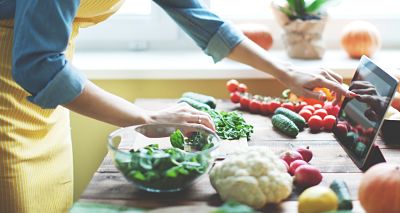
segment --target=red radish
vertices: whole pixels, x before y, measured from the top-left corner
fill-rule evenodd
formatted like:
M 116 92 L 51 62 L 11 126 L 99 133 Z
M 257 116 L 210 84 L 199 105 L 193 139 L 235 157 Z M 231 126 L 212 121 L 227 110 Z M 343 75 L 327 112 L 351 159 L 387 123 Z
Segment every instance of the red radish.
M 307 165 L 308 163 L 306 161 L 302 160 L 297 160 L 293 161 L 290 165 L 289 170 L 288 169 L 289 174 L 293 176 L 297 168 L 302 165 Z
M 270 108 L 272 113 L 274 113 L 276 109 L 280 107 L 281 105 L 279 101 L 274 100 L 270 102 Z
M 316 109 L 318 110 L 314 111 L 313 115 L 317 115 L 321 117 L 322 119 L 329 114 L 327 112 L 325 109 Z
M 292 111 L 295 111 L 295 107 L 293 103 L 289 102 L 284 102 L 286 103 L 282 103 L 281 106 L 282 107 L 286 108 Z
M 313 154 L 311 150 L 310 151 L 309 146 L 305 147 L 307 148 L 300 147 L 296 148 L 296 151 L 299 152 L 302 156 L 304 161 L 306 162 L 310 162 L 313 156 Z
M 312 112 L 310 113 L 312 113 L 316 110 L 315 109 L 314 107 L 310 105 L 307 105 L 303 107 L 302 110 L 307 109 Z
M 308 124 L 311 130 L 311 131 L 316 132 L 321 130 L 323 122 L 321 117 L 317 115 L 314 115 L 310 117 L 308 121 Z
M 230 100 L 234 103 L 240 103 L 241 96 L 239 92 L 234 92 L 230 94 Z
M 322 108 L 322 105 L 320 104 L 315 104 L 313 105 L 316 111 L 317 110 Z
M 336 117 L 332 115 L 327 115 L 327 116 L 323 118 L 323 121 L 324 129 L 328 131 L 331 131 L 333 127 L 334 126 L 336 121 Z
M 307 122 L 312 115 L 312 112 L 310 110 L 306 109 L 302 109 L 301 111 L 300 109 L 299 115 L 303 117 Z
M 317 185 L 322 181 L 322 177 L 323 178 L 319 169 L 313 166 L 309 165 L 301 165 L 295 170 L 294 179 L 296 185 L 302 188 L 306 188 Z
M 332 102 L 326 102 L 323 108 L 326 110 L 329 115 L 333 115 L 333 116 L 337 117 L 340 110 L 340 109 L 339 105 L 333 105 Z
M 288 165 L 292 164 L 290 163 L 296 160 L 303 160 L 302 155 L 298 152 L 294 150 L 288 150 L 290 151 L 286 151 L 282 153 L 281 152 L 280 158 L 285 161 Z
M 226 84 L 226 86 L 229 92 L 232 92 L 230 93 L 237 91 L 237 90 L 239 83 L 237 80 L 233 79 L 229 80 Z
M 287 162 L 282 159 L 279 160 L 284 164 L 284 167 L 285 165 L 287 172 L 289 169 L 289 165 L 286 163 Z
M 242 83 L 240 83 L 237 88 L 238 91 L 242 93 L 247 92 L 248 88 L 247 88 L 246 84 Z

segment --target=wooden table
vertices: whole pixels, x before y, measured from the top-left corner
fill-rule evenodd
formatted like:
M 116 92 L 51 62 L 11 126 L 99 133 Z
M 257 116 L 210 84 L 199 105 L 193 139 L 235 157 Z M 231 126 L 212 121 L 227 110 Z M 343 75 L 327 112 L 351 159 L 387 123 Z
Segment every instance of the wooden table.
M 340 146 L 331 133 L 322 132 L 317 134 L 312 134 L 307 129 L 299 134 L 296 139 L 292 139 L 273 130 L 271 122 L 269 117 L 247 113 L 244 113 L 245 120 L 256 127 L 249 143 L 250 146 L 255 145 L 267 146 L 277 154 L 292 147 L 303 146 L 310 146 L 314 154 L 311 164 L 319 168 L 323 174 L 323 182 L 320 184 L 328 186 L 335 179 L 344 179 L 349 186 L 354 203 L 354 212 L 364 212 L 357 199 L 358 188 L 362 174 Z M 176 193 L 159 194 L 155 194 L 142 191 L 130 184 L 114 166 L 109 155 L 107 155 L 84 192 L 79 201 L 84 202 L 93 202 L 111 204 L 142 208 L 155 208 L 182 205 L 202 205 L 206 204 L 214 206 L 220 206 L 222 202 L 215 190 L 211 186 L 207 175 L 204 176 L 190 188 L 184 191 Z M 261 210 L 263 212 L 297 212 L 297 199 L 299 192 L 294 191 L 290 197 L 279 205 L 270 205 Z M 400 164 L 400 147 L 390 147 L 384 144 L 379 137 L 377 143 L 380 147 L 387 161 L 390 162 Z M 141 99 L 136 101 L 136 104 L 147 109 L 159 109 L 174 103 L 176 100 L 160 99 Z M 235 106 L 229 102 L 225 101 L 219 101 L 218 105 L 218 109 L 226 111 L 236 110 Z

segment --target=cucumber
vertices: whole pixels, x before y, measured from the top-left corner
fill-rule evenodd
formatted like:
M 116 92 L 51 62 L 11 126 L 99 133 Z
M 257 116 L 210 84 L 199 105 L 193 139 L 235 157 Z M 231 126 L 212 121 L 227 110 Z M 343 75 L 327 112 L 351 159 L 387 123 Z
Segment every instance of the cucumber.
M 207 104 L 210 108 L 215 109 L 216 107 L 216 99 L 214 97 L 202 94 L 191 92 L 186 92 L 181 96 L 183 97 L 193 99 L 204 104 Z
M 285 116 L 295 123 L 298 128 L 298 129 L 302 130 L 306 124 L 306 122 L 304 118 L 295 112 L 292 111 L 288 109 L 283 107 L 280 107 L 276 109 L 274 113 L 277 114 L 281 114 Z
M 283 133 L 287 135 L 292 137 L 296 137 L 298 135 L 299 131 L 299 130 L 294 122 L 284 115 L 280 114 L 274 114 L 276 115 L 272 116 L 272 123 L 274 127 L 275 127 Z
M 346 184 L 343 180 L 332 180 L 334 181 L 330 184 L 330 188 L 334 191 L 338 198 L 338 202 L 339 206 L 338 209 L 341 210 L 352 210 L 353 207 L 351 198 L 349 190 Z
M 190 98 L 184 97 L 183 97 L 178 100 L 178 103 L 180 103 L 184 102 L 188 104 L 194 108 L 199 110 L 206 111 L 211 110 L 211 107 L 208 105 L 203 103 Z

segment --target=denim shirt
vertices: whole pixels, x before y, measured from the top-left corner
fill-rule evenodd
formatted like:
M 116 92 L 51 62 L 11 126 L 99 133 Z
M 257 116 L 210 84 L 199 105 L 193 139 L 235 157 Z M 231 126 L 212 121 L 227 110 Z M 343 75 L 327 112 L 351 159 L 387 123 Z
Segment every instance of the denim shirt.
M 12 74 L 15 81 L 23 88 L 31 94 L 27 99 L 43 108 L 54 108 L 60 105 L 68 103 L 80 95 L 87 80 L 85 76 L 76 70 L 66 58 L 63 53 L 67 47 L 73 21 L 79 8 L 80 0 L 59 1 L 51 0 L 0 0 L 0 19 L 14 19 L 14 39 L 12 57 Z M 206 54 L 211 56 L 215 63 L 227 56 L 231 50 L 243 40 L 243 34 L 211 12 L 198 0 L 154 0 L 159 6 L 163 8 Z

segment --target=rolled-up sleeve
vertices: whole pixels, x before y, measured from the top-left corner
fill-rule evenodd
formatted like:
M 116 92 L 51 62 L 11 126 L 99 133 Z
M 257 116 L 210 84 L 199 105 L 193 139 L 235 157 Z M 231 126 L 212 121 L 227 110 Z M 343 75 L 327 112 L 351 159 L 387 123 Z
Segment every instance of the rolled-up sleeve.
M 243 34 L 232 25 L 232 24 L 221 19 L 216 15 L 211 12 L 202 4 L 197 0 L 154 0 L 159 6 L 163 8 L 196 43 L 206 54 L 211 56 L 215 63 L 226 57 L 231 51 L 237 45 L 245 38 Z
M 14 22 L 14 33 L 12 73 L 14 80 L 23 88 L 30 93 L 28 100 L 43 108 L 54 108 L 59 105 L 65 104 L 71 101 L 81 94 L 87 80 L 85 76 L 75 69 L 65 57 L 64 52 L 67 47 L 72 27 L 72 23 L 78 9 L 80 1 L 78 0 L 59 1 L 49 0 L 16 0 L 16 6 Z

